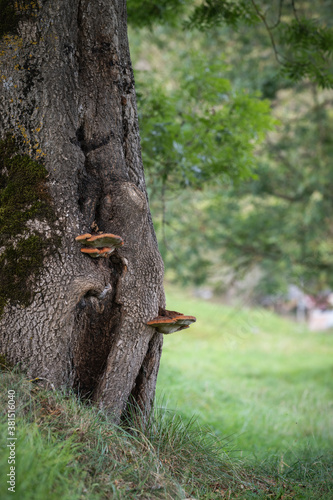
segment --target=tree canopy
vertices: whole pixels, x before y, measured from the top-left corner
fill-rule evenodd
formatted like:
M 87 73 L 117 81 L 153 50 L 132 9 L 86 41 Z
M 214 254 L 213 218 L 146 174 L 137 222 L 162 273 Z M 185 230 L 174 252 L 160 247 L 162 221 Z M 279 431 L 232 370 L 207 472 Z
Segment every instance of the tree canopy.
M 147 25 L 151 27 L 155 24 L 168 24 L 174 26 L 181 24 L 184 29 L 197 29 L 206 32 L 221 26 L 228 26 L 234 30 L 240 29 L 244 25 L 259 31 L 263 29 L 269 41 L 276 60 L 284 74 L 294 81 L 299 81 L 305 78 L 309 78 L 322 87 L 331 88 L 333 84 L 332 67 L 333 28 L 328 24 L 332 6 L 330 1 L 318 1 L 314 9 L 313 2 L 306 0 L 278 0 L 274 2 L 262 0 L 205 0 L 199 3 L 192 0 L 164 0 L 157 2 L 148 2 L 144 0 L 128 0 L 128 16 L 130 24 L 141 27 Z
M 231 268 L 233 277 L 257 267 L 261 277 L 261 293 L 285 290 L 287 283 L 293 282 L 311 290 L 331 286 L 330 217 L 331 174 L 330 169 L 332 116 L 330 111 L 332 79 L 332 32 L 329 19 L 330 2 L 319 2 L 316 6 L 306 1 L 274 2 L 171 2 L 150 4 L 149 17 L 144 17 L 145 2 L 129 1 L 129 19 L 134 26 L 130 35 L 136 78 L 143 152 L 153 213 L 162 252 L 170 278 L 181 279 L 188 283 L 213 283 L 220 291 Z

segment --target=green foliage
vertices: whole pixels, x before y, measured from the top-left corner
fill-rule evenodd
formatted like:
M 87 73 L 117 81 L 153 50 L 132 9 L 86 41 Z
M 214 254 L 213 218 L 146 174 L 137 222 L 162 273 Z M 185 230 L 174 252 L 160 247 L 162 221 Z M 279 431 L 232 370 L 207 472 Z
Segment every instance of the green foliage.
M 141 0 L 128 0 L 127 3 L 128 21 L 130 25 L 139 27 L 150 26 L 157 23 L 168 23 L 174 25 L 179 22 L 179 20 L 186 9 L 187 4 L 191 4 L 193 0 L 161 0 L 157 1 Z
M 325 6 L 319 6 L 314 12 L 312 4 L 305 1 L 297 2 L 297 9 L 296 3 L 279 1 L 276 5 L 269 5 L 264 1 L 240 1 L 235 2 L 212 0 L 206 0 L 201 4 L 195 7 L 187 26 L 192 28 L 196 27 L 203 30 L 209 30 L 223 24 L 230 26 L 234 29 L 238 28 L 240 24 L 257 24 L 261 22 L 266 31 L 274 54 L 283 74 L 294 81 L 303 81 L 308 79 L 323 88 L 333 88 L 332 61 L 333 33 L 331 26 L 327 26 Z M 318 16 L 323 16 L 319 21 Z
M 323 88 L 333 88 L 333 75 L 331 69 L 331 61 L 333 50 L 333 29 L 322 26 L 318 23 L 318 20 L 303 18 L 293 20 L 287 25 L 283 26 L 281 33 L 281 38 L 285 46 L 283 51 L 289 54 L 283 63 L 283 69 L 287 76 L 294 81 L 299 81 L 308 78 Z
M 255 26 L 256 30 L 264 29 L 266 40 L 271 46 L 271 57 L 275 55 L 275 63 L 280 70 L 283 77 L 298 82 L 308 79 L 323 88 L 333 88 L 332 59 L 333 33 L 327 19 L 330 15 L 330 4 L 320 4 L 314 9 L 313 4 L 305 0 L 301 0 L 296 3 L 279 1 L 273 3 L 262 0 L 257 1 L 253 0 L 205 0 L 198 2 L 187 0 L 182 1 L 178 0 L 155 2 L 151 3 L 144 0 L 130 0 L 129 5 L 129 22 L 135 26 L 151 26 L 157 23 L 176 25 L 182 23 L 182 27 L 188 30 L 198 30 L 215 33 L 220 26 L 228 26 L 234 31 L 243 31 L 245 26 Z M 254 36 L 250 44 L 257 43 Z
M 205 30 L 213 28 L 220 24 L 225 23 L 236 29 L 242 23 L 255 23 L 259 20 L 252 8 L 250 2 L 239 0 L 241 1 L 236 2 L 228 0 L 204 0 L 201 4 L 197 5 L 192 12 L 185 26 L 189 28 L 198 28 L 202 30 Z
M 144 161 L 151 190 L 162 185 L 175 191 L 188 186 L 195 188 L 201 187 L 203 183 L 227 175 L 237 180 L 250 176 L 253 169 L 255 148 L 263 138 L 265 131 L 273 126 L 268 103 L 255 96 L 248 95 L 244 92 L 234 92 L 229 81 L 223 77 L 222 68 L 220 64 L 211 64 L 201 59 L 198 53 L 189 53 L 181 62 L 181 71 L 173 75 L 177 83 L 175 89 L 169 90 L 152 80 L 148 87 L 146 74 L 136 76 L 138 93 L 139 117 Z
M 284 110 L 289 106 L 293 108 L 302 102 L 301 108 L 298 112 L 298 120 L 278 132 L 266 146 L 267 153 L 262 155 L 257 172 L 257 178 L 247 182 L 238 188 L 230 187 L 223 198 L 215 202 L 215 207 L 211 206 L 210 217 L 219 223 L 216 237 L 224 249 L 224 260 L 234 267 L 250 268 L 254 265 L 261 267 L 267 291 L 275 287 L 275 293 L 282 292 L 287 283 L 296 283 L 312 294 L 333 285 L 332 277 L 333 261 L 330 249 L 332 244 L 331 225 L 331 196 L 332 186 L 331 157 L 333 150 L 333 144 L 331 140 L 332 120 L 325 96 L 312 96 L 305 90 L 298 97 L 291 93 L 288 100 L 284 100 Z M 220 213 L 226 213 L 229 217 L 223 217 Z M 265 289 L 261 285 L 261 293 Z
M 36 230 L 29 229 L 28 222 L 43 221 L 52 226 L 55 220 L 55 216 L 46 187 L 47 172 L 44 166 L 33 160 L 27 155 L 19 154 L 14 138 L 9 136 L 4 140 L 0 142 L 0 242 L 6 245 L 0 255 L 0 315 L 9 300 L 20 303 L 26 307 L 33 299 L 31 283 L 32 278 L 37 276 L 42 266 L 45 255 L 59 245 L 59 237 L 54 237 L 47 239 Z
M 333 146 L 330 138 L 332 125 L 330 113 L 323 102 L 322 110 L 317 104 L 315 109 L 306 107 L 304 117 L 285 130 L 281 127 L 258 159 L 257 177 L 235 185 L 231 182 L 215 183 L 198 192 L 183 191 L 176 199 L 171 194 L 165 197 L 164 224 L 157 219 L 156 229 L 159 236 L 169 278 L 182 280 L 186 283 L 202 284 L 208 281 L 212 287 L 227 288 L 230 281 L 225 275 L 230 274 L 233 279 L 242 278 L 245 273 L 255 268 L 260 274 L 260 282 L 248 283 L 249 287 L 257 286 L 257 296 L 285 293 L 288 284 L 295 283 L 309 293 L 316 293 L 333 286 L 332 273 L 331 195 L 333 182 L 330 162 Z M 151 205 L 157 214 L 162 210 L 161 201 L 157 200 Z M 295 107 L 295 96 L 291 91 L 289 104 Z M 311 96 L 306 93 L 299 97 L 303 103 L 305 98 L 311 102 Z
M 221 291 L 226 289 L 231 279 L 243 278 L 247 272 L 256 269 L 261 276 L 256 295 L 284 293 L 291 282 L 313 293 L 333 286 L 332 276 L 330 198 L 332 179 L 330 166 L 332 153 L 332 117 L 329 107 L 330 97 L 328 91 L 320 90 L 313 84 L 296 84 L 279 76 L 271 56 L 263 25 L 248 26 L 235 35 L 229 29 L 215 30 L 213 39 L 208 31 L 196 35 L 188 33 L 181 35 L 168 28 L 158 29 L 155 35 L 142 34 L 141 42 L 135 43 L 143 51 L 133 57 L 151 64 L 154 79 L 145 71 L 137 73 L 142 144 L 152 211 L 156 230 L 169 279 L 198 284 L 207 283 Z M 286 43 L 294 44 L 300 57 L 313 43 L 319 43 L 317 49 L 329 52 L 329 30 L 320 31 L 318 22 L 310 22 L 307 34 L 298 46 L 293 34 L 286 36 Z M 257 89 L 261 90 L 271 101 L 261 99 Z M 291 26 L 296 29 L 303 18 L 299 17 Z M 151 50 L 145 45 L 148 38 Z M 311 29 L 318 31 L 312 37 Z M 263 139 L 268 130 L 268 140 Z M 290 49 L 288 57 L 294 57 Z
M 212 220 L 208 227 L 204 220 L 207 206 L 199 201 L 201 191 L 207 184 L 206 197 L 209 189 L 215 185 L 224 190 L 223 184 L 230 182 L 230 177 L 236 183 L 252 175 L 257 162 L 256 152 L 267 131 L 275 127 L 275 122 L 272 118 L 268 101 L 261 99 L 259 95 L 235 88 L 226 77 L 228 71 L 223 56 L 209 46 L 204 48 L 203 54 L 196 50 L 197 38 L 193 35 L 177 38 L 168 31 L 164 42 L 163 33 L 158 39 L 163 45 L 159 52 L 165 51 L 171 40 L 178 49 L 174 59 L 169 60 L 165 72 L 166 76 L 159 82 L 156 69 L 150 77 L 146 71 L 136 72 L 139 116 L 143 157 L 152 212 L 161 250 L 168 272 L 186 282 L 203 283 L 211 271 L 213 261 L 210 250 L 211 238 L 207 239 L 207 229 L 216 223 Z M 209 43 L 205 35 L 201 35 L 201 44 Z M 148 59 L 145 44 L 142 49 Z M 220 243 L 215 239 L 213 249 Z M 155 61 L 150 57 L 151 65 Z M 184 48 L 184 44 L 192 49 Z M 196 199 L 198 207 L 194 206 Z
M 293 20 L 288 27 L 286 25 L 284 34 L 286 43 L 291 47 L 293 47 L 298 50 L 310 50 L 316 47 L 318 51 L 326 54 L 331 55 L 333 50 L 333 33 L 331 29 L 326 29 L 322 26 L 319 25 L 318 20 L 303 18 L 301 19 Z

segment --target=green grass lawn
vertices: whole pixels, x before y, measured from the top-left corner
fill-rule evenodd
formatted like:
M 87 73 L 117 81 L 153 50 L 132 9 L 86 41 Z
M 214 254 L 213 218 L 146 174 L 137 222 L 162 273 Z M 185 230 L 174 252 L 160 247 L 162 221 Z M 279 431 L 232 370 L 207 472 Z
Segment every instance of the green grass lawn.
M 175 409 L 186 417 L 197 416 L 199 422 L 208 425 L 222 438 L 227 438 L 229 444 L 243 456 L 254 456 L 261 459 L 269 455 L 280 455 L 283 464 L 300 452 L 304 454 L 306 450 L 319 454 L 333 449 L 333 333 L 316 333 L 308 331 L 305 327 L 263 310 L 242 308 L 236 309 L 217 303 L 194 299 L 188 291 L 181 291 L 168 287 L 167 292 L 167 308 L 197 317 L 197 323 L 187 330 L 164 337 L 164 347 L 158 380 L 157 399 L 169 408 Z
M 80 400 L 71 391 L 46 389 L 41 380 L 29 381 L 25 374 L 7 366 L 4 359 L 0 361 L 0 449 L 0 500 L 13 499 L 13 493 L 7 490 L 8 458 L 7 440 L 8 424 L 8 388 L 16 393 L 16 445 L 17 487 L 14 496 L 22 500 L 62 499 L 67 500 L 130 500 L 145 499 L 182 500 L 192 498 L 203 500 L 235 499 L 244 500 L 329 500 L 333 499 L 332 406 L 332 334 L 316 334 L 264 311 L 229 308 L 220 304 L 193 299 L 188 292 L 181 292 L 169 288 L 168 308 L 197 316 L 198 322 L 188 330 L 166 337 L 158 385 L 158 401 L 169 409 L 176 409 L 177 413 L 158 409 L 147 419 L 134 418 L 120 427 L 114 425 L 110 416 L 89 402 Z M 221 439 L 206 431 L 207 423 Z M 193 415 L 197 416 L 197 423 L 190 420 Z

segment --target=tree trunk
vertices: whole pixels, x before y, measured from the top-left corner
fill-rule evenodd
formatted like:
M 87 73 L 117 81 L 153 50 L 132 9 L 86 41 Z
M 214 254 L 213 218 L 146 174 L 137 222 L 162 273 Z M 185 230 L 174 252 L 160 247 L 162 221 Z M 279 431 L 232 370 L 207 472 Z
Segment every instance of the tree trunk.
M 131 395 L 147 411 L 153 401 L 163 337 L 145 323 L 157 315 L 160 307 L 164 307 L 163 268 L 149 210 L 141 156 L 133 76 L 128 48 L 125 0 L 40 0 L 16 2 L 16 13 L 7 16 L 8 29 L 1 40 L 0 125 L 0 196 L 2 224 L 0 247 L 0 349 L 11 363 L 20 363 L 29 376 L 45 378 L 57 386 L 70 386 L 108 408 L 118 422 Z M 93 259 L 81 252 L 75 236 L 99 231 L 120 235 L 125 243 L 108 258 Z

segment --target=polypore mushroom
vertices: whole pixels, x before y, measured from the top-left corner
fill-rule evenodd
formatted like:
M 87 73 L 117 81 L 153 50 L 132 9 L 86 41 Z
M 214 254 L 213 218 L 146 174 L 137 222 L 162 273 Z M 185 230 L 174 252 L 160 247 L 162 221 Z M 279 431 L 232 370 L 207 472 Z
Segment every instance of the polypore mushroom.
M 87 240 L 93 236 L 89 233 L 85 233 L 85 234 L 77 236 L 75 239 L 77 241 L 84 245 L 85 245 Z
M 93 258 L 97 258 L 100 257 L 100 253 L 98 248 L 81 248 L 81 252 L 86 254 Z
M 93 236 L 87 233 L 86 234 L 78 236 L 75 239 L 83 245 L 90 247 L 97 248 L 110 247 L 114 248 L 122 246 L 124 244 L 123 240 L 120 236 L 109 233 L 99 234 Z
M 102 257 L 106 257 L 111 254 L 114 250 L 114 247 L 104 247 L 100 249 L 99 250 L 99 256 Z M 81 251 L 83 250 L 82 248 Z
M 178 312 L 172 311 L 163 310 L 163 315 L 158 316 L 152 320 L 148 321 L 147 325 L 151 326 L 157 329 L 161 333 L 165 334 L 169 334 L 178 331 L 189 328 L 190 324 L 196 321 L 196 318 L 193 316 L 186 316 Z
M 112 253 L 114 249 L 115 248 L 109 248 L 107 247 L 99 249 L 100 248 L 89 248 L 83 247 L 85 248 L 81 248 L 81 252 L 88 255 L 93 258 L 106 257 Z
M 102 257 L 106 257 L 112 253 L 116 248 L 121 246 L 124 244 L 123 240 L 120 236 L 109 233 L 100 234 L 92 236 L 89 232 L 78 236 L 74 239 L 85 246 L 80 251 L 94 258 Z
M 146 324 L 155 328 L 161 333 L 165 334 L 169 334 L 175 332 L 179 330 L 179 326 L 177 325 L 175 320 L 165 317 L 159 316 L 148 322 Z
M 159 316 L 167 317 L 176 320 L 177 324 L 182 325 L 189 325 L 195 322 L 196 322 L 196 318 L 193 316 L 187 316 L 181 313 L 180 312 L 167 310 L 160 308 L 159 312 Z
M 180 315 L 174 318 L 175 320 L 176 318 L 176 324 L 181 325 L 188 326 L 193 323 L 196 322 L 196 318 L 193 316 Z
M 120 236 L 109 233 L 105 233 L 103 234 L 95 235 L 88 239 L 86 245 L 87 245 L 100 248 L 101 247 L 112 247 L 114 248 L 122 246 L 124 243 L 123 239 Z

